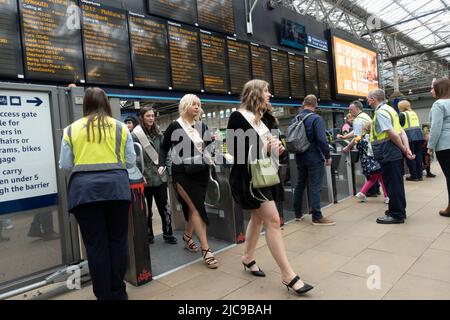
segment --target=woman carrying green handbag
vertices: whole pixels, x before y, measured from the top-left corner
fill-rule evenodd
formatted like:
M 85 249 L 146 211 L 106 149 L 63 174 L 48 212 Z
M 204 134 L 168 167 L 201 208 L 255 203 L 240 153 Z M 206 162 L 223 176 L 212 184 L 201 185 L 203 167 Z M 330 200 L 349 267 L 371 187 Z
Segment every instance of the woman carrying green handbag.
M 286 251 L 281 235 L 279 214 L 275 204 L 279 191 L 278 166 L 277 162 L 278 156 L 285 151 L 279 139 L 271 134 L 270 130 L 275 128 L 270 121 L 263 121 L 264 114 L 270 107 L 269 101 L 271 96 L 268 83 L 261 80 L 250 80 L 244 87 L 241 97 L 241 105 L 239 109 L 231 114 L 228 124 L 227 137 L 228 151 L 234 158 L 234 162 L 230 177 L 230 184 L 234 200 L 244 209 L 251 210 L 251 217 L 247 228 L 244 253 L 242 259 L 244 269 L 248 268 L 253 275 L 262 277 L 266 274 L 257 266 L 254 258 L 258 239 L 264 224 L 267 244 L 281 271 L 283 284 L 292 289 L 299 295 L 306 293 L 314 287 L 301 281 L 292 268 L 287 258 Z

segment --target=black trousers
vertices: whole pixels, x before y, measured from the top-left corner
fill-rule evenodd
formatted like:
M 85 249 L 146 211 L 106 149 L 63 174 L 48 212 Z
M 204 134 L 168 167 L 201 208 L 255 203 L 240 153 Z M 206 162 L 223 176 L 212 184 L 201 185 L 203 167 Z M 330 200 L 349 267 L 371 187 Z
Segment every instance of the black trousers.
M 411 177 L 411 178 L 418 179 L 422 178 L 423 174 L 423 149 L 422 147 L 423 141 L 414 141 L 409 143 L 410 148 L 412 152 L 412 153 L 416 155 L 416 157 L 414 160 L 406 159 L 407 164 Z
M 450 206 L 450 149 L 446 149 L 448 150 L 436 151 L 436 156 L 443 172 L 446 178 L 448 195 L 449 199 L 448 203 L 449 203 Z
M 385 185 L 389 199 L 389 215 L 395 218 L 402 219 L 406 219 L 406 202 L 404 185 L 403 174 L 403 159 L 381 164 L 381 170 L 383 181 Z
M 128 201 L 105 201 L 85 204 L 79 206 L 73 210 L 78 223 L 80 227 L 82 237 L 85 245 L 88 257 L 88 263 L 95 296 L 100 300 L 122 300 L 127 299 L 126 288 L 124 281 L 123 282 L 127 266 L 127 251 L 128 215 L 130 204 Z
M 162 226 L 163 236 L 173 236 L 172 223 L 170 210 L 168 204 L 167 183 L 163 183 L 162 185 L 155 187 L 145 187 L 144 190 L 145 197 L 147 201 L 148 211 L 148 220 L 149 238 L 154 236 L 152 225 L 152 219 L 153 215 L 152 208 L 153 196 L 155 199 L 156 205 L 162 221 Z

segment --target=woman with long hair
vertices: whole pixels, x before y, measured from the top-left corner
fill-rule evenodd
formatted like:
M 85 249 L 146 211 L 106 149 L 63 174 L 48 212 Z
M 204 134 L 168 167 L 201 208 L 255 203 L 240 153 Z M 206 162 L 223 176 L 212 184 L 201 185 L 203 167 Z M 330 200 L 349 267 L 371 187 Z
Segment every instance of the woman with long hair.
M 244 209 L 251 210 L 251 217 L 247 227 L 244 251 L 241 261 L 245 268 L 255 276 L 265 277 L 265 273 L 256 265 L 255 256 L 256 246 L 263 224 L 265 228 L 266 241 L 270 251 L 281 271 L 282 283 L 293 290 L 298 294 L 303 294 L 312 289 L 313 287 L 303 282 L 294 272 L 287 258 L 286 250 L 282 239 L 280 227 L 280 217 L 274 199 L 278 190 L 276 185 L 263 188 L 254 188 L 251 184 L 254 178 L 249 169 L 250 156 L 252 161 L 259 159 L 267 158 L 267 153 L 277 156 L 283 153 L 284 149 L 279 140 L 271 134 L 269 129 L 264 123 L 263 117 L 268 108 L 271 95 L 269 91 L 269 84 L 262 80 L 250 80 L 244 87 L 241 97 L 241 104 L 239 109 L 231 114 L 228 124 L 227 136 L 228 150 L 234 157 L 234 163 L 230 177 L 230 182 L 233 198 Z
M 166 170 L 162 175 L 158 175 L 159 161 L 158 155 L 163 138 L 155 120 L 156 116 L 155 112 L 152 107 L 145 107 L 140 110 L 139 117 L 139 121 L 140 125 L 133 130 L 132 136 L 134 141 L 139 143 L 143 146 L 144 160 L 144 170 L 143 174 L 146 182 L 144 190 L 145 197 L 147 201 L 148 223 L 148 233 L 149 243 L 154 243 L 154 236 L 152 224 L 152 216 L 153 218 L 152 208 L 153 196 L 155 199 L 157 207 L 162 223 L 163 238 L 166 243 L 173 244 L 177 244 L 177 240 L 173 234 L 171 213 L 168 204 L 167 186 L 168 174 Z
M 438 99 L 432 106 L 430 114 L 430 123 L 431 121 L 430 135 L 428 143 L 428 152 L 431 156 L 435 152 L 439 163 L 446 178 L 448 195 L 448 204 L 447 208 L 439 212 L 441 216 L 450 217 L 450 80 L 445 78 L 433 80 L 431 92 L 434 98 Z
M 194 230 L 200 242 L 202 255 L 207 267 L 213 269 L 218 268 L 218 262 L 211 250 L 208 243 L 206 228 L 209 222 L 206 210 L 204 205 L 209 177 L 209 160 L 206 148 L 210 143 L 212 139 L 207 126 L 201 122 L 202 109 L 200 99 L 192 94 L 187 94 L 179 102 L 179 118 L 170 124 L 165 132 L 160 151 L 159 160 L 160 167 L 158 171 L 161 176 L 166 170 L 165 164 L 168 156 L 169 150 L 173 148 L 172 157 L 172 178 L 178 199 L 182 206 L 185 219 L 187 223 L 183 237 L 186 249 L 192 252 L 197 252 L 199 248 L 192 238 Z
M 120 300 L 127 299 L 126 287 L 123 281 L 127 265 L 127 250 L 128 214 L 131 197 L 129 180 L 127 169 L 131 169 L 135 163 L 135 155 L 132 139 L 127 127 L 119 121 L 112 118 L 112 113 L 108 98 L 105 92 L 99 88 L 88 88 L 85 93 L 83 108 L 83 117 L 65 128 L 61 146 L 60 168 L 71 172 L 68 188 L 68 206 L 69 212 L 74 214 L 79 225 L 88 256 L 88 263 L 95 296 L 100 300 Z

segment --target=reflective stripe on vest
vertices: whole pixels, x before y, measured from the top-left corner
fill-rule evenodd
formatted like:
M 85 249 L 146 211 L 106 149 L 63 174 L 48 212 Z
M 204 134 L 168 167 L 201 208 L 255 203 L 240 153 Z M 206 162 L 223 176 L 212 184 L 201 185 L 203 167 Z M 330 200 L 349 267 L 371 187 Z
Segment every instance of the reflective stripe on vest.
M 402 128 L 400 124 L 398 115 L 396 111 L 391 107 L 387 105 L 383 105 L 376 111 L 374 116 L 372 128 L 371 129 L 370 140 L 372 144 L 378 144 L 383 143 L 389 140 L 389 136 L 387 131 L 382 132 L 378 133 L 376 129 L 377 117 L 377 112 L 382 112 L 385 114 L 389 115 L 394 131 L 400 134 Z
M 407 130 L 418 128 L 420 128 L 420 124 L 419 119 L 417 115 L 414 111 L 404 111 L 406 112 L 402 112 L 405 116 L 405 122 L 403 126 L 404 129 Z
M 356 119 L 361 119 L 364 123 L 365 125 L 367 122 L 372 123 L 372 120 L 369 115 L 364 112 L 360 112 L 357 116 Z
M 68 142 L 72 149 L 74 156 L 74 166 L 72 172 L 91 171 L 98 171 L 122 169 L 126 169 L 125 158 L 125 148 L 128 132 L 127 128 L 119 121 L 111 118 L 105 118 L 105 127 L 106 137 L 102 136 L 101 143 L 98 142 L 98 127 L 91 127 L 90 142 L 87 141 L 87 129 L 86 131 L 87 118 L 82 118 L 71 125 L 64 131 L 64 139 Z M 97 125 L 96 120 L 92 124 Z M 114 135 L 110 134 L 114 131 Z

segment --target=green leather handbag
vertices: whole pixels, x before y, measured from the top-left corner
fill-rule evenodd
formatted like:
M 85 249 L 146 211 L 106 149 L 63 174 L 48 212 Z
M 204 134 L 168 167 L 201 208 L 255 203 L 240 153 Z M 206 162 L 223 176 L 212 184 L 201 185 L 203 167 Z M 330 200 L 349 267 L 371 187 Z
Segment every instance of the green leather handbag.
M 252 162 L 249 161 L 250 172 L 252 177 L 250 183 L 251 187 L 258 189 L 259 188 L 263 188 L 270 187 L 276 185 L 280 183 L 280 179 L 276 168 L 271 157 L 267 157 L 269 158 L 258 159 Z

